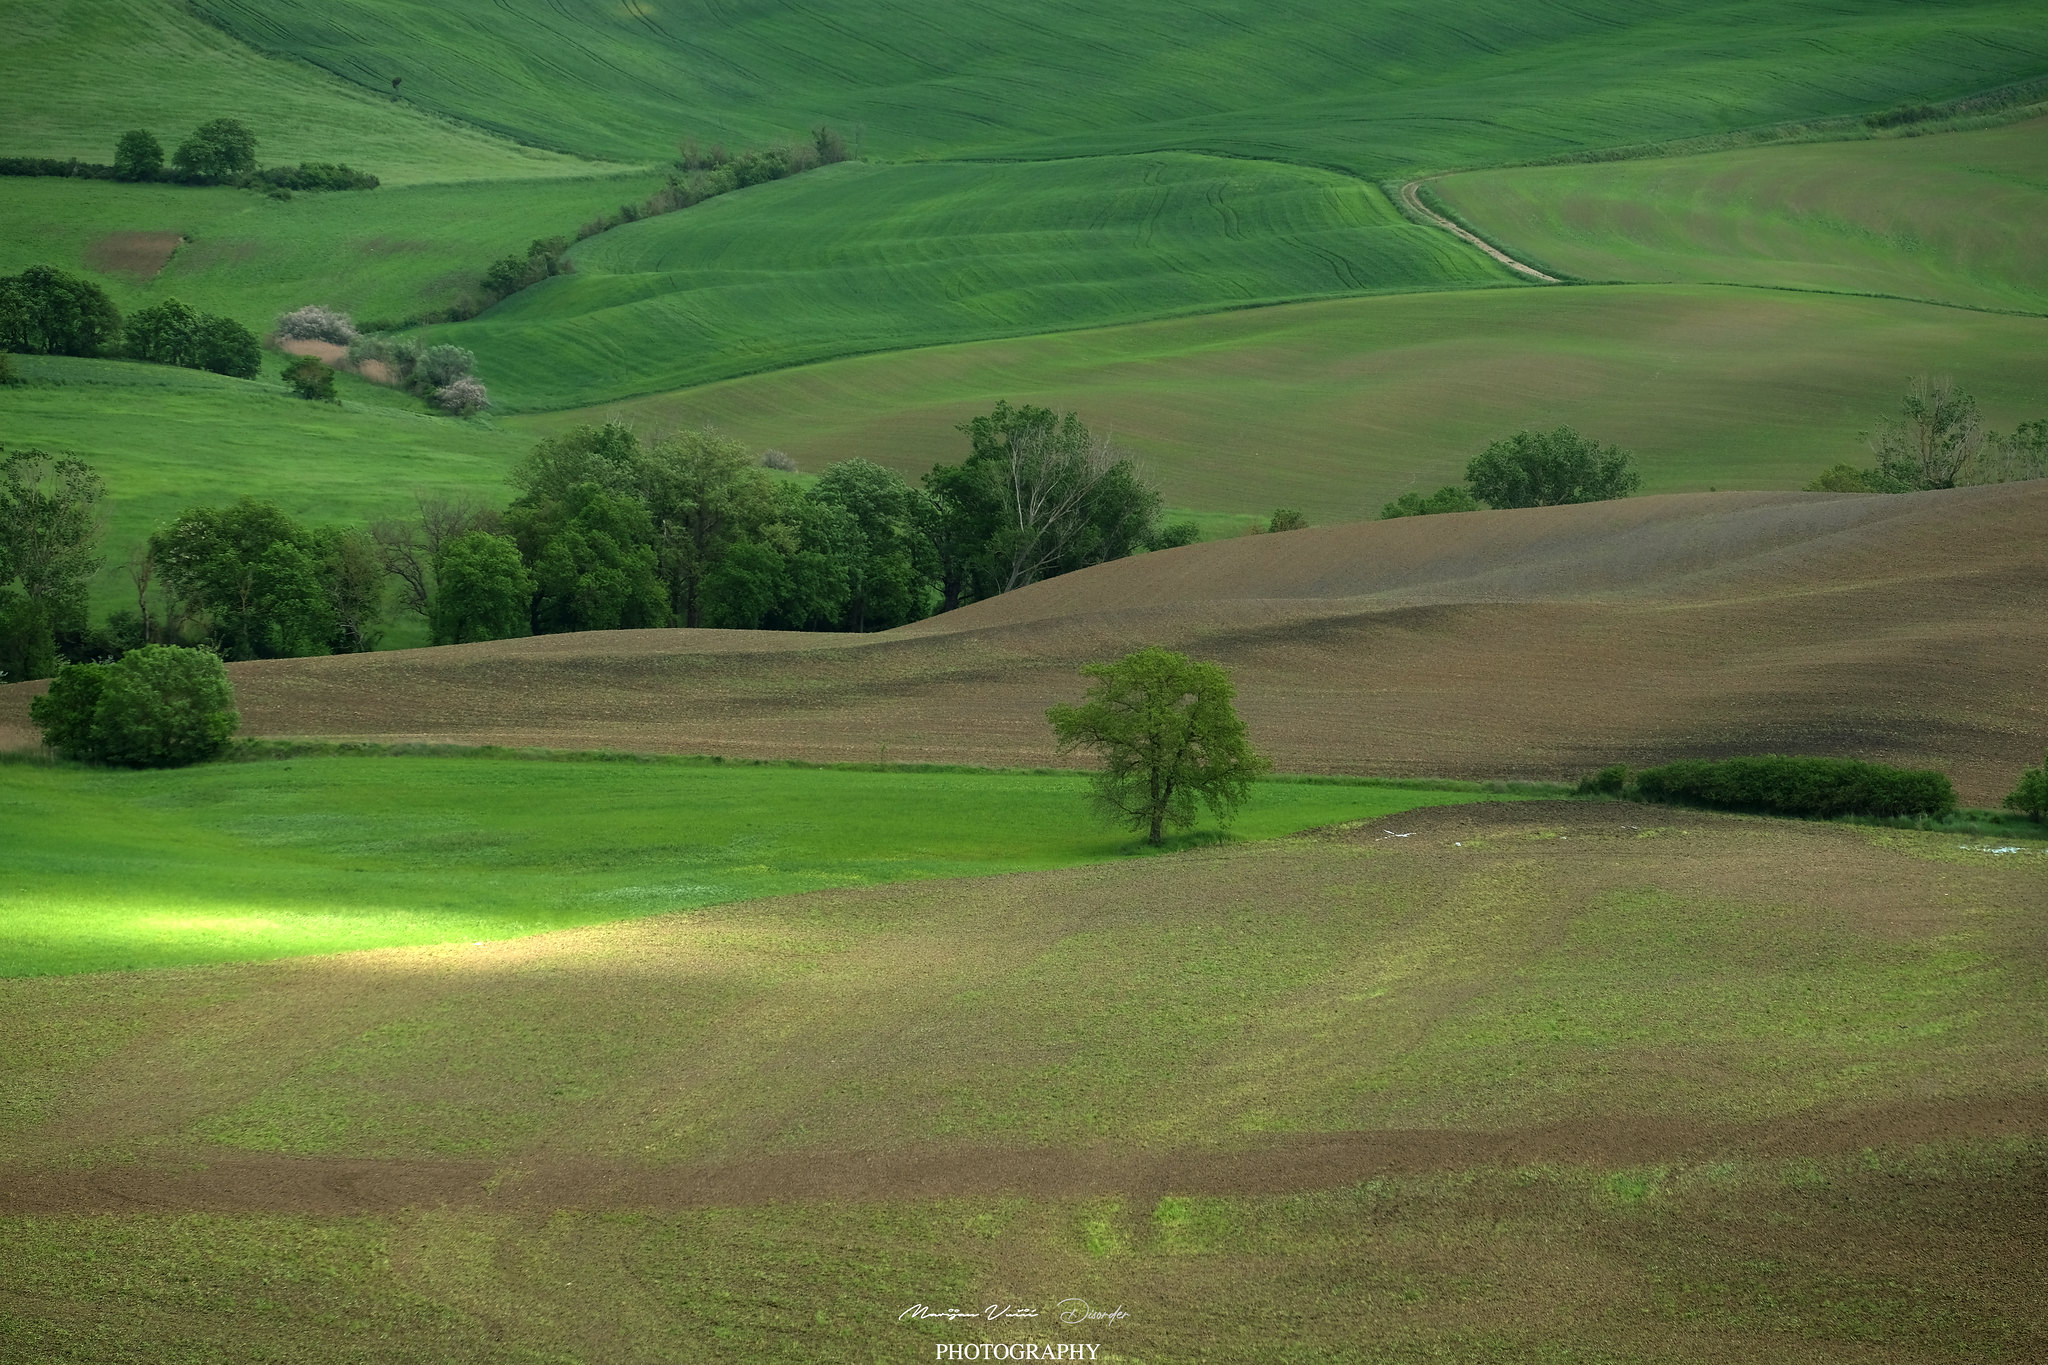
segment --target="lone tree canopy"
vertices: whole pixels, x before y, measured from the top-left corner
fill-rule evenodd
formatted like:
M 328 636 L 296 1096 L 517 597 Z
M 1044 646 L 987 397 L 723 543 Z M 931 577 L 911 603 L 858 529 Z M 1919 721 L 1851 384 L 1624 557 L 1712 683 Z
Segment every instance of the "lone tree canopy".
M 1638 490 L 1641 480 L 1630 456 L 1613 445 L 1603 448 L 1596 441 L 1582 436 L 1567 425 L 1548 432 L 1524 431 L 1494 443 L 1468 464 L 1466 474 L 1473 495 L 1495 509 L 1505 509 L 1574 504 L 1628 497 Z
M 1105 766 L 1093 779 L 1097 804 L 1114 820 L 1146 832 L 1150 844 L 1161 844 L 1166 826 L 1191 827 L 1202 804 L 1226 824 L 1249 795 L 1253 781 L 1271 766 L 1250 746 L 1245 725 L 1233 709 L 1234 687 L 1220 666 L 1195 662 L 1178 653 L 1152 646 L 1116 661 L 1083 667 L 1082 674 L 1097 680 L 1081 706 L 1056 706 L 1047 711 L 1062 753 L 1085 747 L 1099 751 Z

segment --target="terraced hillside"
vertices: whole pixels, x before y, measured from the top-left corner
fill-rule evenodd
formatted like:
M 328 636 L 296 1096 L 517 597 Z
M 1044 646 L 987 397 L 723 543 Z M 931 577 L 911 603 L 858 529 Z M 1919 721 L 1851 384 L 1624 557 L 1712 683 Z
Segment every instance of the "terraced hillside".
M 197 0 L 196 9 L 257 48 L 301 58 L 375 91 L 401 76 L 408 101 L 538 145 L 627 161 L 662 155 L 683 134 L 743 143 L 785 138 L 822 120 L 865 128 L 865 147 L 885 157 L 1003 153 L 1026 156 L 1186 149 L 1327 165 L 1371 175 L 1507 161 L 1582 147 L 1645 141 L 1942 98 L 2048 72 L 2048 38 L 2026 0 L 1971 0 L 1934 9 L 1908 4 L 1721 0 L 1708 4 L 1465 3 L 1452 8 L 1395 0 L 1341 6 L 1298 0 L 1246 9 L 1218 1 L 1137 0 L 1112 7 L 1066 0 L 969 7 L 936 0 L 857 0 L 824 10 L 782 0 L 736 8 L 694 0 L 509 0 L 475 8 L 408 0 Z
M 1921 298 L 1968 307 L 2048 313 L 2048 258 L 2041 250 L 2040 225 L 2048 216 L 2048 118 L 2003 127 L 1923 137 L 1773 147 L 1677 158 L 1473 172 L 1439 179 L 1432 187 L 1444 201 L 1506 248 L 1586 280 L 1708 281 Z
M 916 1359 L 946 1341 L 1092 1341 L 1134 1360 L 1378 1359 L 1891 1362 L 2040 1357 L 2044 1144 L 2040 843 L 1995 855 L 1946 836 L 1716 817 L 1610 803 L 1441 808 L 1309 838 L 1073 870 L 781 898 L 520 940 L 206 968 L 0 982 L 0 1351 L 54 1362 L 255 1359 L 458 1362 Z M 1051 1306 L 1070 1297 L 1122 1318 L 1060 1325 Z M 1039 1320 L 976 1320 L 988 1302 L 1040 1308 Z M 912 1304 L 976 1318 L 905 1321 Z
M 605 233 L 571 252 L 576 271 L 520 293 L 476 322 L 434 330 L 433 335 L 475 350 L 501 398 L 519 408 L 555 408 L 670 389 L 847 354 L 908 349 L 968 339 L 1053 331 L 1316 297 L 1506 284 L 1509 273 L 1441 232 L 1403 219 L 1378 188 L 1332 172 L 1180 154 L 1012 164 L 836 165 Z
M 1716 494 L 1358 524 L 1209 543 L 1083 570 L 896 631 L 862 637 L 709 630 L 609 632 L 378 654 L 232 665 L 248 733 L 831 759 L 1041 764 L 1054 760 L 1044 708 L 1080 694 L 1077 666 L 1153 642 L 1190 650 L 1230 668 L 1255 738 L 1285 770 L 1393 775 L 1574 777 L 1608 762 L 1771 751 L 1844 754 L 1943 767 L 1976 804 L 2001 799 L 2048 732 L 2038 673 L 2048 626 L 2032 608 L 2047 561 L 2048 482 L 1910 495 Z M 27 743 L 26 702 L 41 683 L 0 689 L 0 745 Z

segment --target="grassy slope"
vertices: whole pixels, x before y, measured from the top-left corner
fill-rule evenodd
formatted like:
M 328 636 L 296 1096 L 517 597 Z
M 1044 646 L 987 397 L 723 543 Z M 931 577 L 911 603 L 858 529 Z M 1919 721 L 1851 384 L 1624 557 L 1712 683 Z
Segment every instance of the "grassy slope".
M 1629 809 L 1538 806 L 1418 816 L 1414 839 L 1254 844 L 1150 862 L 768 901 L 509 945 L 0 985 L 1 1151 L 72 1185 L 131 1181 L 147 1210 L 9 1218 L 0 1246 L 0 1342 L 36 1343 L 53 1360 L 708 1361 L 929 1359 L 931 1340 L 1105 1339 L 1128 1359 L 1856 1362 L 2039 1358 L 2040 1201 L 2048 1183 L 2038 1122 L 2045 1007 L 2037 911 L 2041 847 L 1995 858 L 1944 838 Z M 1129 1316 L 1072 1336 L 1047 1323 L 901 1325 L 908 1304 L 1045 1303 L 1072 1294 Z M 212 1215 L 179 1201 L 185 1172 L 267 1157 Z M 1380 1159 L 1319 1182 L 1289 1156 L 1350 1145 Z M 1204 1173 L 1204 1153 L 1264 1153 L 1237 1182 Z M 733 1156 L 764 1164 L 737 1181 L 701 1164 Z M 1104 1152 L 1165 1163 L 1118 1170 Z
M 967 339 L 1052 331 L 1290 299 L 1506 283 L 1508 272 L 1442 233 L 1402 219 L 1378 189 L 1330 172 L 1203 157 L 1164 155 L 1019 164 L 843 165 L 745 191 L 605 234 L 574 251 L 577 272 L 523 292 L 478 321 L 438 330 L 436 335 L 476 350 L 500 400 L 522 407 L 561 407 L 657 391 L 850 353 L 905 349 Z
M 1866 458 L 1859 434 L 1895 405 L 1908 376 L 1927 370 L 1952 372 L 1979 396 L 1994 427 L 2048 414 L 2038 381 L 2048 322 L 1907 303 L 1701 286 L 1506 290 L 1335 301 L 841 361 L 723 383 L 633 403 L 521 420 L 534 432 L 620 414 L 649 426 L 712 423 L 747 440 L 790 450 L 809 468 L 860 455 L 913 475 L 962 455 L 956 424 L 1002 397 L 1073 408 L 1138 451 L 1173 503 L 1248 512 L 1293 505 L 1320 522 L 1368 517 L 1401 491 L 1452 482 L 1485 443 L 1523 427 L 1567 423 L 1636 451 L 1650 491 L 1799 487 L 1832 462 Z
M 403 74 L 410 99 L 539 144 L 632 159 L 662 154 L 683 133 L 746 142 L 797 135 L 821 119 L 866 127 L 868 146 L 886 155 L 1013 149 L 1032 155 L 1183 148 L 1307 161 L 1376 174 L 1507 160 L 1577 147 L 1634 142 L 1934 98 L 2039 74 L 2048 66 L 2048 40 L 2030 3 L 1994 0 L 1940 6 L 1727 0 L 1698 5 L 1472 1 L 1450 8 L 1399 0 L 1335 7 L 1317 0 L 1290 0 L 1249 11 L 1223 0 L 1133 0 L 1111 8 L 1074 0 L 968 7 L 937 0 L 853 0 L 826 11 L 784 0 L 733 8 L 698 0 L 514 0 L 466 10 L 426 0 L 200 0 L 198 8 L 257 46 L 301 55 L 374 90 Z
M 193 128 L 212 117 L 235 116 L 255 132 L 264 165 L 338 160 L 375 173 L 388 185 L 429 181 L 587 175 L 589 162 L 521 145 L 336 79 L 303 62 L 261 57 L 170 0 L 10 0 L 0 38 L 0 154 L 66 157 L 109 163 L 117 136 L 134 127 L 149 128 L 169 152 Z M 22 182 L 9 180 L 7 197 L 12 198 Z
M 365 323 L 400 320 L 467 296 L 492 260 L 509 253 L 522 254 L 535 236 L 572 232 L 580 222 L 645 196 L 659 181 L 640 174 L 610 177 L 420 186 L 360 193 L 301 194 L 286 203 L 244 191 L 49 179 L 9 179 L 0 202 L 0 274 L 40 262 L 98 278 L 124 311 L 172 297 L 235 317 L 262 333 L 280 313 L 310 302 L 343 309 Z M 152 278 L 96 269 L 93 248 L 112 233 L 178 233 L 188 240 Z
M 2048 258 L 2041 250 L 2039 225 L 2048 218 L 2048 119 L 1999 128 L 1924 137 L 1780 147 L 1683 158 L 1467 173 L 1436 181 L 1438 194 L 1500 245 L 1582 278 L 1654 281 L 1718 281 L 1923 298 L 1981 308 L 2048 312 Z
M 461 422 L 417 411 L 411 401 L 344 375 L 340 406 L 308 403 L 289 395 L 267 360 L 264 380 L 244 381 L 160 366 L 54 358 L 16 358 L 16 368 L 37 383 L 0 391 L 0 434 L 9 446 L 36 446 L 77 454 L 94 464 L 107 484 L 105 566 L 93 587 L 97 607 L 133 606 L 133 590 L 120 565 L 152 530 L 191 506 L 229 502 L 245 494 L 269 500 L 312 522 L 358 523 L 412 512 L 415 493 L 470 494 L 498 502 L 510 497 L 503 476 L 529 442 L 487 422 Z
M 143 773 L 0 766 L 0 977 L 174 966 L 399 945 L 506 938 L 574 925 L 830 887 L 976 875 L 1099 861 L 1131 852 L 1132 840 L 1091 818 L 1081 777 L 983 772 L 925 773 L 444 758 L 316 758 Z M 1263 838 L 1423 806 L 1491 798 L 1467 792 L 1266 782 L 1242 814 L 1239 833 Z

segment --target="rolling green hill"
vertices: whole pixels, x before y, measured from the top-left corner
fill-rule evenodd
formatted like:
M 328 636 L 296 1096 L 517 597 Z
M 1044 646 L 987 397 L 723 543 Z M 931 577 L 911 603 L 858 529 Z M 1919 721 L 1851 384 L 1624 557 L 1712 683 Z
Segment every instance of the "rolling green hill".
M 2048 253 L 2043 250 L 2042 224 L 2048 221 L 2048 119 L 2003 127 L 1920 137 L 1763 148 L 1680 158 L 1473 172 L 1443 178 L 1433 186 L 1443 201 L 1501 246 L 1582 279 L 1653 281 L 1714 281 L 1912 297 L 1982 308 L 2048 312 Z
M 555 408 L 662 390 L 845 354 L 906 349 L 969 339 L 1061 330 L 1310 297 L 1508 283 L 1509 272 L 1441 231 L 1407 222 L 1377 188 L 1333 173 L 1269 164 L 1170 154 L 1011 164 L 839 165 L 718 198 L 686 211 L 639 222 L 583 243 L 571 254 L 578 271 L 524 291 L 476 321 L 435 330 L 434 336 L 474 349 L 500 403 L 523 408 Z
M 117 136 L 134 127 L 150 128 L 168 150 L 200 123 L 224 115 L 242 120 L 257 136 L 264 165 L 343 161 L 376 174 L 388 185 L 436 181 L 590 174 L 591 163 L 515 142 L 338 79 L 303 61 L 262 56 L 172 0 L 9 0 L 0 39 L 0 155 L 44 156 L 110 163 Z M 9 181 L 9 198 L 21 183 Z
M 302 194 L 285 203 L 239 189 L 143 185 L 52 178 L 6 179 L 0 201 L 0 274 L 43 263 L 93 276 L 125 311 L 173 296 L 267 332 L 279 313 L 311 302 L 342 309 L 367 322 L 405 319 L 470 294 L 483 270 L 497 257 L 524 250 L 536 236 L 573 232 L 578 223 L 644 196 L 659 182 L 649 175 L 382 188 L 369 192 Z M 120 250 L 125 235 L 183 236 L 168 262 L 132 258 Z
M 1897 301 L 1712 286 L 1621 286 L 1605 288 L 1523 288 L 1338 300 L 865 357 L 775 372 L 632 402 L 516 419 L 536 433 L 617 415 L 650 427 L 711 423 L 750 442 L 789 450 L 810 470 L 858 455 L 915 475 L 965 452 L 956 424 L 1003 398 L 1071 408 L 1139 453 L 1174 505 L 1236 511 L 1299 507 L 1318 523 L 1376 516 L 1381 505 L 1410 487 L 1426 491 L 1461 477 L 1465 462 L 1490 441 L 1524 427 L 1567 423 L 1636 452 L 1648 492 L 1799 487 L 1836 461 L 1868 461 L 1860 435 L 1894 408 L 1909 377 L 1926 371 L 1953 373 L 1982 400 L 1987 421 L 1999 430 L 2048 413 L 2041 377 L 2048 321 Z
M 196 9 L 261 50 L 289 53 L 379 92 L 397 75 L 410 101 L 541 146 L 629 160 L 664 154 L 682 134 L 747 143 L 786 137 L 822 120 L 865 128 L 867 147 L 888 157 L 998 151 L 1030 156 L 1182 149 L 1307 161 L 1371 173 L 1499 162 L 1577 148 L 1673 137 L 1939 98 L 2048 71 L 2048 32 L 2026 0 L 1973 0 L 1936 7 L 1885 0 L 1718 0 L 1704 4 L 1475 0 L 1452 7 L 1397 0 L 1343 6 L 1300 0 L 1246 7 L 1228 0 L 1131 0 L 1112 6 L 1066 0 L 968 6 L 940 0 L 849 0 L 826 9 L 780 0 L 733 7 L 707 0 L 519 0 L 458 8 L 431 0 L 197 0 Z

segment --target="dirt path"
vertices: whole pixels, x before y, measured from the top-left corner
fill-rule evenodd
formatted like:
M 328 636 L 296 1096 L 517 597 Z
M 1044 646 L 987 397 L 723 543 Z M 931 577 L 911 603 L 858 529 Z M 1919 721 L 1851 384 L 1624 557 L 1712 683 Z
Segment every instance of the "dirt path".
M 283 1213 L 340 1216 L 449 1205 L 511 1211 L 659 1211 L 794 1202 L 920 1200 L 1000 1195 L 1068 1198 L 1118 1193 L 1151 1200 L 1164 1195 L 1273 1195 L 1340 1187 L 1377 1177 L 1547 1163 L 1614 1169 L 1656 1161 L 1819 1156 L 1945 1140 L 2039 1135 L 2048 1131 L 2048 1098 L 2006 1097 L 1945 1103 L 1903 1103 L 1879 1109 L 1742 1124 L 1708 1124 L 1656 1117 L 1612 1116 L 1504 1131 L 1422 1129 L 1277 1136 L 1250 1150 L 1149 1152 L 960 1145 L 871 1153 L 790 1152 L 722 1165 L 660 1168 L 577 1160 L 494 1166 L 488 1162 L 302 1157 L 241 1153 L 174 1167 L 0 1168 L 0 1215 L 63 1215 L 134 1212 Z
M 1513 258 L 1473 233 L 1427 207 L 1417 192 L 1422 182 L 1418 180 L 1403 185 L 1401 191 L 1402 199 L 1412 210 L 1476 247 L 1492 258 L 1527 277 L 1539 282 L 1558 283 L 1562 281 Z

